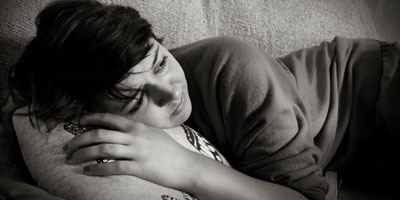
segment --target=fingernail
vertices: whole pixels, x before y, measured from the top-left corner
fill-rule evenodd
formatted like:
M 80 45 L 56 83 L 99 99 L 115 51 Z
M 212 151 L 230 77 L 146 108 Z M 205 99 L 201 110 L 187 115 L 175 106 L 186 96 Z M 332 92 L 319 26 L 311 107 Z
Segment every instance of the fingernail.
M 83 169 L 84 172 L 86 172 L 90 171 L 90 167 L 89 166 L 85 166 Z
M 66 144 L 63 146 L 63 150 L 66 151 L 68 150 L 68 144 Z

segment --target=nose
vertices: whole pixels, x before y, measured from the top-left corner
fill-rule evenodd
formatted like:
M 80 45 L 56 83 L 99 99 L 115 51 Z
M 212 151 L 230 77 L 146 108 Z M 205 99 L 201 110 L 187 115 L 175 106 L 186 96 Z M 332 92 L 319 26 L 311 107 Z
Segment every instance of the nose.
M 167 104 L 180 98 L 181 94 L 181 92 L 177 86 L 173 84 L 169 84 L 164 82 L 159 82 L 152 85 L 153 94 L 155 94 L 153 96 L 155 103 L 159 105 L 159 106 L 163 106 Z

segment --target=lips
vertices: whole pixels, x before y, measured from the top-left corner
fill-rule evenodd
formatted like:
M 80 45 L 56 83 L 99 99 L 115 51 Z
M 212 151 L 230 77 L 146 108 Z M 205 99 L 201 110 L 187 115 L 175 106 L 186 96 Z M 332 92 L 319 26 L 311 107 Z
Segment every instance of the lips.
M 174 109 L 173 113 L 170 115 L 177 115 L 181 113 L 183 111 L 185 100 L 183 93 L 182 94 L 180 100 L 176 107 Z

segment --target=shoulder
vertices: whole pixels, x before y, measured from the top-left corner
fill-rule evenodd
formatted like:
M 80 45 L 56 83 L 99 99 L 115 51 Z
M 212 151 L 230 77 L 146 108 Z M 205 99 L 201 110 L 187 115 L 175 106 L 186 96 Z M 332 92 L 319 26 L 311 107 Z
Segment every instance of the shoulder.
M 187 75 L 192 75 L 196 76 L 187 78 L 199 78 L 216 77 L 225 72 L 232 73 L 247 71 L 253 73 L 259 70 L 266 70 L 264 69 L 259 69 L 255 70 L 252 68 L 268 68 L 271 64 L 275 65 L 275 59 L 268 55 L 262 50 L 243 39 L 231 36 L 221 36 L 204 39 L 200 41 L 182 46 L 170 51 L 181 65 Z

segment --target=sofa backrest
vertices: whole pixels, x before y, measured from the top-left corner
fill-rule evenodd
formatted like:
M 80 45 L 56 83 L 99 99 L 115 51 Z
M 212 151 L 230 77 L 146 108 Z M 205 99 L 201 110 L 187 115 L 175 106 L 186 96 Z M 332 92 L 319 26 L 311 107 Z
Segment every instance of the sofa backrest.
M 336 36 L 376 38 L 377 36 L 373 19 L 367 5 L 364 0 L 299 0 L 293 1 L 271 0 L 167 0 L 100 0 L 103 2 L 121 4 L 135 7 L 147 19 L 153 24 L 155 33 L 159 36 L 164 37 L 164 44 L 167 48 L 171 48 L 212 36 L 223 35 L 232 35 L 240 37 L 267 51 L 274 56 L 279 56 L 294 50 L 317 44 L 324 40 L 331 40 Z M 0 5 L 0 106 L 3 104 L 8 93 L 6 81 L 8 68 L 18 59 L 26 44 L 35 34 L 34 18 L 37 14 L 50 0 L 3 0 Z

